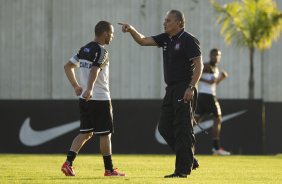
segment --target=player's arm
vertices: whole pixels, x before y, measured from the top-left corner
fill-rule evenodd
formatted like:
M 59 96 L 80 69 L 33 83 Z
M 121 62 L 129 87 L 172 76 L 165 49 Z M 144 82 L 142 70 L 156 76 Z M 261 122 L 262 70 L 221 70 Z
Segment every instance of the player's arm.
M 92 99 L 92 90 L 94 86 L 94 84 L 101 69 L 100 68 L 96 66 L 92 66 L 90 70 L 90 71 L 87 84 L 87 88 L 83 94 L 82 96 L 86 99 L 87 102 L 91 97 Z
M 68 61 L 64 66 L 64 70 L 67 77 L 74 89 L 77 96 L 81 95 L 82 91 L 82 89 L 78 83 L 76 77 L 74 69 L 77 68 L 77 65 L 70 61 Z
M 117 23 L 122 26 L 122 31 L 125 32 L 129 32 L 134 40 L 140 45 L 143 46 L 158 46 L 152 37 L 146 37 L 142 34 L 137 31 L 134 27 L 128 24 L 124 23 Z
M 225 71 L 221 71 L 221 73 L 219 77 L 216 82 L 217 85 L 221 82 L 226 78 L 228 77 L 228 73 Z
M 201 77 L 204 66 L 202 61 L 202 57 L 198 57 L 196 58 L 195 58 L 192 60 L 195 67 L 194 72 L 192 78 L 191 85 L 195 86 L 195 84 L 196 86 Z
M 201 77 L 201 76 L 203 69 L 204 66 L 202 61 L 202 57 L 200 56 L 201 57 L 197 57 L 192 60 L 193 63 L 195 67 L 191 82 L 189 86 L 196 86 Z M 184 101 L 187 101 L 192 100 L 194 93 L 194 91 L 189 87 L 185 90 L 184 97 L 183 96 Z

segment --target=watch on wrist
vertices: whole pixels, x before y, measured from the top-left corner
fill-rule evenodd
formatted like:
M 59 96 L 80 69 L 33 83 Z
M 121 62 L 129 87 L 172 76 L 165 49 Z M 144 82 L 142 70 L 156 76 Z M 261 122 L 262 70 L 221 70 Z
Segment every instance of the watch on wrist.
M 192 91 L 195 87 L 195 86 L 191 84 L 189 84 L 188 89 L 189 87 Z

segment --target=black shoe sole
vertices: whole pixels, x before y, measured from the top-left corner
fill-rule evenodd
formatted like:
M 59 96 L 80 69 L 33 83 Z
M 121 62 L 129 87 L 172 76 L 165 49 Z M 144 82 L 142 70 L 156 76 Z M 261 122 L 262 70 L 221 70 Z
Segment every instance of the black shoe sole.
M 195 157 L 194 159 L 192 169 L 193 170 L 197 170 L 195 169 L 199 168 L 199 164 L 197 159 Z
M 187 175 L 185 175 L 173 173 L 174 174 L 164 176 L 164 178 L 187 178 Z

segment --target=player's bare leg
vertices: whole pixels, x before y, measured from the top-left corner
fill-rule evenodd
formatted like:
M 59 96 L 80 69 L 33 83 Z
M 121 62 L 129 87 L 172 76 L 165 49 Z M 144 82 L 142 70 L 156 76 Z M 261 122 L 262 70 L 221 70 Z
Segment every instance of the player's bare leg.
M 70 151 L 72 151 L 78 153 L 82 147 L 93 135 L 93 133 L 91 132 L 89 133 L 84 133 L 86 134 L 82 133 L 84 134 L 80 133 L 78 136 L 77 135 L 74 139 L 71 146 Z
M 104 176 L 125 176 L 125 174 L 124 173 L 120 173 L 117 169 L 118 168 L 113 168 L 112 160 L 111 155 L 112 157 L 112 151 L 111 138 L 111 134 L 107 134 L 109 135 L 104 135 L 100 136 L 100 150 L 103 157 L 104 162 L 105 170 Z
M 70 150 L 67 155 L 67 159 L 63 165 L 62 164 L 61 171 L 67 176 L 75 176 L 74 168 L 72 166 L 74 160 L 76 156 L 82 147 L 85 143 L 86 142 L 92 137 L 93 133 L 91 132 L 83 134 L 81 133 L 75 137 L 72 143 Z
M 107 134 L 109 135 L 104 135 L 100 136 L 100 151 L 103 156 L 106 155 L 111 155 L 112 153 L 111 137 L 111 134 Z
M 215 117 L 214 119 L 213 130 L 212 128 L 213 139 L 215 140 L 219 140 L 220 136 L 221 126 L 221 119 L 222 119 L 220 115 L 219 117 Z
M 230 155 L 230 152 L 226 151 L 222 148 L 220 146 L 220 137 L 221 125 L 222 117 L 220 116 L 214 118 L 214 122 L 212 131 L 213 135 L 213 148 L 212 150 L 214 155 Z

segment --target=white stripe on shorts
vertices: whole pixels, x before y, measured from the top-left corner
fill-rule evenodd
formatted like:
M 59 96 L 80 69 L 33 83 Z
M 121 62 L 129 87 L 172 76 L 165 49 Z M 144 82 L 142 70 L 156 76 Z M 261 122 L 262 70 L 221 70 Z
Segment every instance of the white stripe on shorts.
M 111 131 L 109 129 L 108 131 L 96 132 L 94 132 L 94 134 L 98 134 L 107 133 Z
M 90 131 L 94 129 L 92 128 L 88 129 L 81 129 L 79 130 L 83 132 L 86 131 Z

